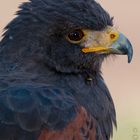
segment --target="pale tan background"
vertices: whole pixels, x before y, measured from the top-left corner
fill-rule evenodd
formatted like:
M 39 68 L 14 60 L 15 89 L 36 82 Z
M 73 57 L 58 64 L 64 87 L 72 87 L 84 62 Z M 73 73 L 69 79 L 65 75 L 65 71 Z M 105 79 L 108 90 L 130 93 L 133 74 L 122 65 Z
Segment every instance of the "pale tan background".
M 98 0 L 107 10 L 111 15 L 115 17 L 115 26 L 129 37 L 134 47 L 134 56 L 133 60 L 131 64 L 127 64 L 127 58 L 122 56 L 120 56 L 114 59 L 115 58 L 109 58 L 104 64 L 103 68 L 103 72 L 105 79 L 114 99 L 115 105 L 116 105 L 118 121 L 118 130 L 115 134 L 113 140 L 140 140 L 140 0 Z M 2 34 L 2 30 L 5 25 L 14 17 L 15 10 L 17 10 L 18 5 L 23 1 L 27 1 L 25 0 L 0 0 L 0 34 Z

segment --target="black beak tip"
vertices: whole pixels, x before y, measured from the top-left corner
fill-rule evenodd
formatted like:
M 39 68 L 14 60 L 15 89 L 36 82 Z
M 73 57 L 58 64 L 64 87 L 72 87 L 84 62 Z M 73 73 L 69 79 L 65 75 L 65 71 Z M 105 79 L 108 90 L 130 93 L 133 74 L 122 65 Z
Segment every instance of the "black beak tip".
M 127 40 L 128 44 L 128 48 L 127 46 L 128 50 L 127 51 L 128 59 L 128 63 L 131 63 L 133 56 L 133 49 L 131 44 L 129 40 Z
M 128 55 L 128 63 L 131 63 L 133 56 L 133 51 L 129 54 Z
M 125 44 L 119 46 L 122 46 L 117 49 L 124 55 L 127 55 L 128 57 L 128 63 L 131 63 L 133 56 L 133 49 L 131 44 L 129 40 L 127 39 Z

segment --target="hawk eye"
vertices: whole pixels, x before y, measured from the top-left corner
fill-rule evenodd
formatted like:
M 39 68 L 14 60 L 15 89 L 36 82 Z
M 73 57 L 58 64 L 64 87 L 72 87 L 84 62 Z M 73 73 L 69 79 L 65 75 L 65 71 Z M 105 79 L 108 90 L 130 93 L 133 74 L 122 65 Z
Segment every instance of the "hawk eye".
M 78 29 L 77 29 L 73 31 L 68 34 L 68 37 L 70 41 L 72 41 L 76 42 L 81 41 L 81 40 L 84 36 L 84 32 L 82 30 Z

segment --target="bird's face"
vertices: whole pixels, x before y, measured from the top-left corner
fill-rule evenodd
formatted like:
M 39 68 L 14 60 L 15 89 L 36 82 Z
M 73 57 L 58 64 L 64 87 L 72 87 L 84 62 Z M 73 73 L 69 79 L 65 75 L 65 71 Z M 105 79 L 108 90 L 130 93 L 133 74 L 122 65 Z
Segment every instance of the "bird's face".
M 92 53 L 95 55 L 97 55 L 97 53 L 99 58 L 101 54 L 107 54 L 105 55 L 111 54 L 128 55 L 128 60 L 129 64 L 131 62 L 133 53 L 132 46 L 128 39 L 121 33 L 116 29 L 115 28 L 110 26 L 106 26 L 106 27 L 104 30 L 100 31 L 96 31 L 88 29 L 76 29 L 68 34 L 66 37 L 66 38 L 70 43 L 75 44 L 79 44 L 80 46 L 81 52 L 86 53 L 84 54 Z
M 133 50 L 132 52 L 132 47 L 128 39 L 121 33 L 113 27 L 112 19 L 109 15 L 96 1 L 92 0 L 73 0 L 69 1 L 63 0 L 39 0 L 40 2 L 39 4 L 36 0 L 31 0 L 31 4 L 23 5 L 23 11 L 27 9 L 34 15 L 44 22 L 46 27 L 45 26 L 44 30 L 42 25 L 42 32 L 47 32 L 42 34 L 46 34 L 44 38 L 45 42 L 44 59 L 48 65 L 62 72 L 78 72 L 87 69 L 99 70 L 102 62 L 107 55 L 114 54 L 124 54 L 128 55 L 128 62 L 130 62 L 132 58 Z

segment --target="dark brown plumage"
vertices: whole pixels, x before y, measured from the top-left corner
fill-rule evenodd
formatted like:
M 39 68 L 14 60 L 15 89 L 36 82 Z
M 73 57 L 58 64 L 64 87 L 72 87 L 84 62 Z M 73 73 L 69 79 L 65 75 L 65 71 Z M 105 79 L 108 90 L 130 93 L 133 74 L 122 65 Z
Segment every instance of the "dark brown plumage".
M 39 138 L 39 140 L 84 140 L 82 139 L 95 140 L 96 138 L 96 128 L 97 126 L 96 121 L 91 115 L 87 113 L 85 109 L 81 107 L 81 109 L 80 107 L 78 111 L 77 109 L 77 114 L 76 118 L 69 123 L 63 130 L 58 131 L 54 131 L 46 129 L 43 130 Z M 101 139 L 100 137 L 99 139 Z

